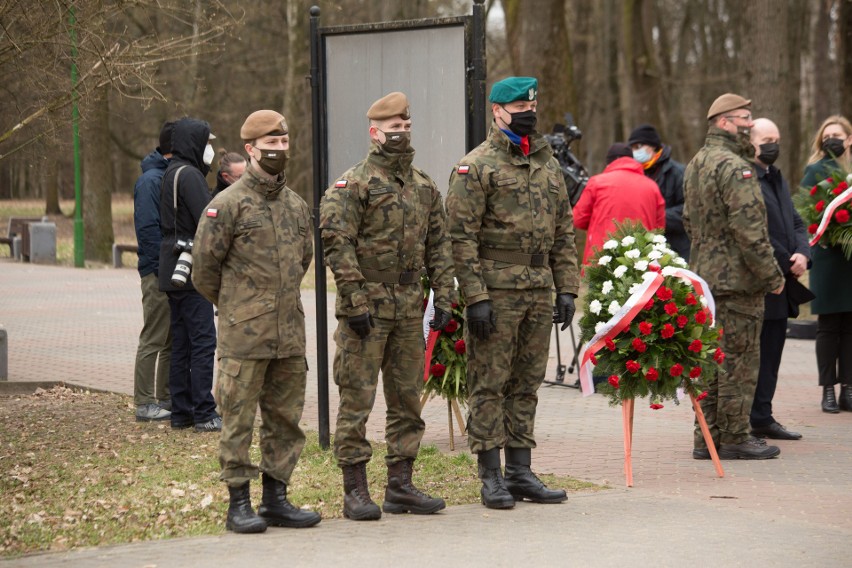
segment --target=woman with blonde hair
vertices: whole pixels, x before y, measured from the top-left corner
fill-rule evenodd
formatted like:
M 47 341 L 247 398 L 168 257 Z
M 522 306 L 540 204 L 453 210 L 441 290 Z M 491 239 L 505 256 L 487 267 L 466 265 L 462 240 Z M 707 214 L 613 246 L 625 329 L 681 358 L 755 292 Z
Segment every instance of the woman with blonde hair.
M 812 268 L 810 272 L 810 288 L 816 296 L 811 305 L 812 312 L 818 315 L 816 342 L 816 352 L 819 380 L 819 385 L 823 387 L 822 410 L 829 413 L 852 410 L 852 296 L 848 292 L 849 283 L 852 279 L 852 260 L 846 258 L 839 246 L 826 246 L 823 241 L 812 247 Z M 833 115 L 823 121 L 812 143 L 813 153 L 810 158 L 800 185 L 808 190 L 818 182 L 830 176 L 837 169 L 848 173 L 851 168 L 852 123 L 843 116 Z M 840 382 L 841 386 L 838 405 L 834 385 Z

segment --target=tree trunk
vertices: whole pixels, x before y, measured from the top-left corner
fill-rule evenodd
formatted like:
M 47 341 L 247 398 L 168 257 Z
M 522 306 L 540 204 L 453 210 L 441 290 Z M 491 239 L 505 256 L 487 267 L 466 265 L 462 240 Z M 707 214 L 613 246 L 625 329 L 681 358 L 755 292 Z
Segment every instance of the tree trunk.
M 840 113 L 847 117 L 852 116 L 852 0 L 840 0 L 839 27 L 839 33 L 840 37 L 838 54 L 839 54 L 840 83 L 837 88 L 841 94 L 840 107 Z
M 113 184 L 113 171 L 109 130 L 109 100 L 106 88 L 101 88 L 88 103 L 87 119 L 83 124 L 83 211 L 85 255 L 86 260 L 108 263 L 111 259 L 111 248 L 114 241 L 111 206 L 111 195 Z
M 623 0 L 622 19 L 624 62 L 629 75 L 632 88 L 630 92 L 630 108 L 625 108 L 625 136 L 629 135 L 629 130 L 640 123 L 650 123 L 660 128 L 662 124 L 660 108 L 662 101 L 662 90 L 660 84 L 660 66 L 653 46 L 651 4 L 649 0 Z

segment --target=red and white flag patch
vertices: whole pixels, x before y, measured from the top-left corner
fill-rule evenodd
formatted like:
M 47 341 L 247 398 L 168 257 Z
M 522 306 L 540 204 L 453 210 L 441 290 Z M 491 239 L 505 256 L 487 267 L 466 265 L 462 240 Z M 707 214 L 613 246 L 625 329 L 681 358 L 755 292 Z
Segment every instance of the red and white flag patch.
M 206 216 L 212 218 L 216 218 L 218 215 L 218 209 L 212 208 L 208 208 L 206 212 Z
M 457 168 L 457 172 L 460 174 L 468 174 L 470 169 L 470 165 L 459 165 Z
M 347 187 L 348 183 L 348 180 L 338 180 L 335 184 L 336 189 L 337 188 L 343 188 Z
M 748 179 L 752 177 L 752 172 L 750 169 L 746 169 L 742 171 L 742 175 L 743 179 Z

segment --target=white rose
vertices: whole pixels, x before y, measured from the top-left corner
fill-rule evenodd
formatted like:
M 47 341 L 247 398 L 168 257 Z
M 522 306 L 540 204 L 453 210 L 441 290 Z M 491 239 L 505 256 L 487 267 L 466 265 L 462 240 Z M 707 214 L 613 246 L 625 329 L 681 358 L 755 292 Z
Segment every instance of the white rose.
M 654 249 L 647 255 L 648 259 L 652 260 L 656 260 L 660 259 L 663 255 L 663 253 L 656 249 Z
M 608 308 L 608 312 L 612 315 L 616 314 L 621 308 L 620 304 L 616 301 L 612 301 Z
M 598 265 L 604 266 L 608 264 L 612 259 L 612 257 L 608 255 L 603 255 L 605 256 L 600 257 L 598 261 Z
M 677 257 L 672 261 L 676 264 L 682 267 L 686 267 L 688 265 L 686 261 L 682 258 L 681 257 Z
M 640 283 L 633 283 L 628 290 L 628 293 L 632 295 L 638 291 L 640 287 Z
M 589 305 L 589 311 L 596 315 L 600 314 L 601 308 L 602 310 L 602 305 L 600 301 L 596 300 L 593 300 Z
M 637 249 L 632 249 L 625 252 L 625 257 L 633 259 L 637 259 L 641 256 L 641 252 Z
M 702 307 L 707 307 L 708 303 L 708 302 L 705 297 L 706 296 L 701 295 L 699 298 L 700 304 L 701 302 Z
M 632 236 L 627 235 L 629 236 L 624 237 L 621 241 L 622 246 L 629 246 L 635 243 L 635 238 Z
M 603 249 L 606 250 L 610 250 L 614 249 L 618 247 L 618 241 L 614 240 L 610 240 L 605 243 L 604 242 Z
M 662 268 L 661 273 L 664 276 L 672 276 L 677 272 L 677 268 L 671 266 L 667 266 Z
M 656 243 L 660 244 L 664 244 L 667 242 L 664 236 L 658 234 L 653 237 L 653 242 Z
M 597 322 L 595 325 L 595 332 L 596 334 L 600 332 L 602 328 L 606 325 L 606 322 Z
M 614 269 L 613 274 L 616 278 L 620 278 L 626 273 L 627 269 L 627 267 L 623 265 L 620 265 Z
M 645 260 L 639 260 L 634 264 L 634 268 L 639 271 L 643 272 L 647 270 L 648 266 L 648 262 Z
M 612 281 L 608 280 L 603 283 L 601 292 L 605 295 L 609 293 L 613 289 L 613 285 Z

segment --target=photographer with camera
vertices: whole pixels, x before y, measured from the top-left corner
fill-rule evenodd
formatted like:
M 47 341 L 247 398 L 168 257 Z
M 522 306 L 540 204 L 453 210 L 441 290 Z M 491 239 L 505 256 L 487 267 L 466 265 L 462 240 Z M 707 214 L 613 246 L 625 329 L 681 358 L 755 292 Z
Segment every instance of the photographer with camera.
M 221 431 L 221 422 L 212 393 L 213 372 L 216 338 L 212 304 L 195 290 L 191 282 L 192 246 L 199 219 L 210 201 L 210 195 L 205 178 L 214 154 L 209 142 L 213 137 L 207 122 L 187 117 L 174 123 L 172 138 L 172 158 L 163 178 L 160 201 L 160 227 L 163 239 L 160 246 L 159 269 L 159 289 L 167 293 L 171 313 L 172 353 L 169 382 L 172 403 L 171 426 L 174 430 L 194 427 L 197 432 Z

